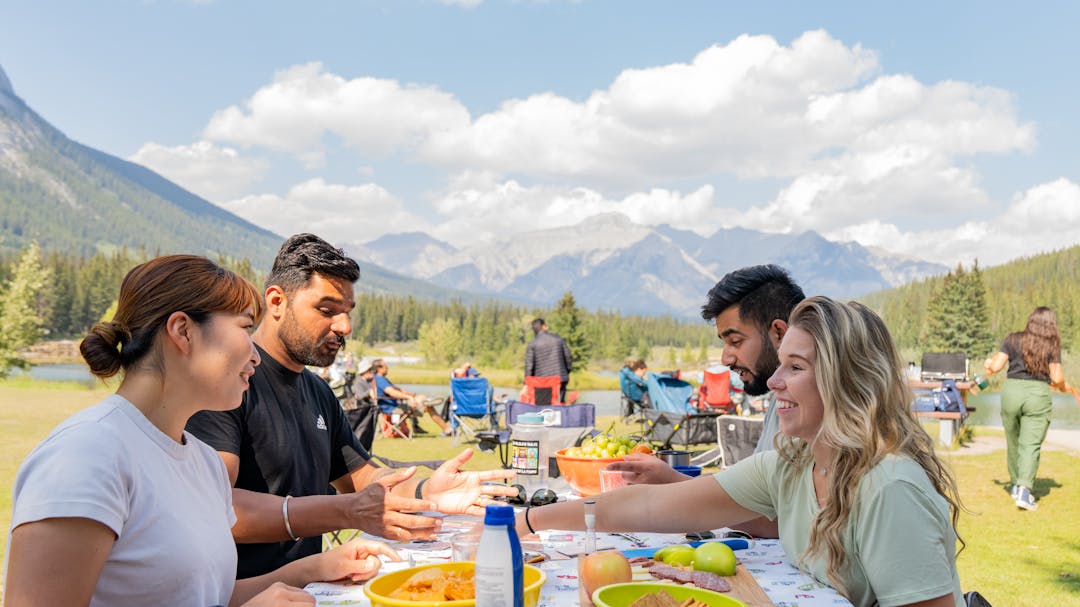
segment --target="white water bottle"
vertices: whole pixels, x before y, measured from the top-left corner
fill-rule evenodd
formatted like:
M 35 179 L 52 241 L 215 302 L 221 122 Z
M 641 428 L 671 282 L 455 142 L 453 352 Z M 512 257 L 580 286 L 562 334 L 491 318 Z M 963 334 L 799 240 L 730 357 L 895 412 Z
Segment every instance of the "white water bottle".
M 475 567 L 475 607 L 523 607 L 524 593 L 524 576 L 523 557 L 519 540 L 515 528 L 515 516 L 512 506 L 496 505 L 488 505 L 485 511 L 484 526 L 477 549 Z

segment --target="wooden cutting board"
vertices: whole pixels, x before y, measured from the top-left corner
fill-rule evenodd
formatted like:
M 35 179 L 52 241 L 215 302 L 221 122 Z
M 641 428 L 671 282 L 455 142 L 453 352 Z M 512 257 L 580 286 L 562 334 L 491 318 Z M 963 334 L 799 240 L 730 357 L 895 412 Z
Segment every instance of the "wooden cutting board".
M 776 607 L 744 565 L 739 564 L 736 571 L 736 575 L 725 579 L 731 584 L 732 589 L 728 594 L 744 602 L 750 607 Z
M 732 590 L 727 594 L 744 602 L 750 607 L 776 607 L 743 564 L 739 564 L 736 571 L 736 575 L 723 578 L 731 584 Z M 654 582 L 659 581 L 654 578 L 643 568 L 633 568 L 633 581 L 647 581 Z

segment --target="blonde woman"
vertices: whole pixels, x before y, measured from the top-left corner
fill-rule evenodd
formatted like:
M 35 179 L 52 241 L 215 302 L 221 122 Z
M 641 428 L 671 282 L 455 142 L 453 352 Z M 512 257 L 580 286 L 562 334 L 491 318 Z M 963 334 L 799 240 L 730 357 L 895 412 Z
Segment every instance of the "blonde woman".
M 1071 389 L 1065 380 L 1061 360 L 1060 338 L 1055 314 L 1050 308 L 1039 306 L 1030 314 L 1024 331 L 1009 334 L 1003 341 L 999 351 L 985 361 L 984 366 L 988 376 L 1007 368 L 1007 377 L 1001 392 L 1001 414 L 1007 442 L 1007 467 L 1010 479 L 1011 496 L 1017 507 L 1028 510 L 1036 510 L 1037 506 L 1031 493 L 1040 461 L 1041 447 L 1049 427 L 1052 407 L 1050 386 L 1065 392 Z
M 857 303 L 843 304 L 824 297 L 811 297 L 794 308 L 778 352 L 780 364 L 767 383 L 776 396 L 780 430 L 778 451 L 759 453 L 715 475 L 667 485 L 636 485 L 597 497 L 597 530 L 675 532 L 733 526 L 762 515 L 779 521 L 779 536 L 787 556 L 816 578 L 833 586 L 858 607 L 955 607 L 964 605 L 955 563 L 957 536 L 955 528 L 959 505 L 955 482 L 933 451 L 932 441 L 909 411 L 910 396 L 902 364 L 883 321 L 869 309 Z M 518 518 L 518 532 L 542 529 L 582 529 L 584 517 L 580 501 L 527 509 Z

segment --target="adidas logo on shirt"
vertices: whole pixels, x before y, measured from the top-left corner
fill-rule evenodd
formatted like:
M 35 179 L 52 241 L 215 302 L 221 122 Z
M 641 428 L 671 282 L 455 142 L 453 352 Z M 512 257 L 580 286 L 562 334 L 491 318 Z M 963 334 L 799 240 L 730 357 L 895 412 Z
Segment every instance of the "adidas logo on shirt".
M 328 430 L 324 419 L 321 414 L 317 417 L 316 428 L 320 430 Z

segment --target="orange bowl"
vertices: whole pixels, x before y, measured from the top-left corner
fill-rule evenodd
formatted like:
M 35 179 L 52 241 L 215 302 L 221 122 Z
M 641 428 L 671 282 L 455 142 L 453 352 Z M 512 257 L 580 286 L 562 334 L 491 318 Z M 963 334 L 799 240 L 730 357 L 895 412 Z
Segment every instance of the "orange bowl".
M 623 460 L 623 457 L 606 458 L 569 457 L 565 453 L 568 449 L 562 449 L 554 452 L 559 468 L 560 475 L 565 478 L 572 488 L 582 496 L 592 496 L 600 493 L 600 470 L 604 468 L 610 463 Z

